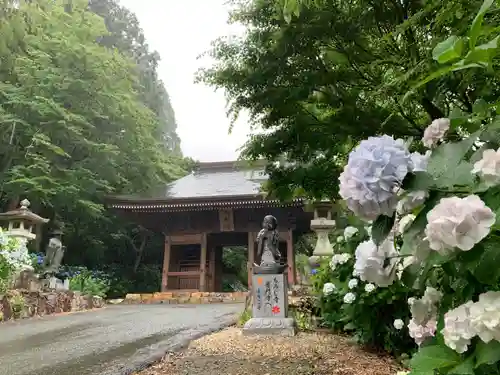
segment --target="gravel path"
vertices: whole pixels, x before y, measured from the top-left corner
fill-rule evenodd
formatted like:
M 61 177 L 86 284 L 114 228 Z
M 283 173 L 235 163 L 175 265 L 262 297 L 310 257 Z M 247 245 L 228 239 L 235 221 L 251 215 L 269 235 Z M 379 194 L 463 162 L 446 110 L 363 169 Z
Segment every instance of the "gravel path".
M 101 310 L 58 316 L 54 316 L 0 324 L 0 375 L 102 375 L 129 374 L 147 363 L 160 358 L 165 352 L 176 350 L 180 345 L 184 345 L 194 338 L 221 328 L 233 322 L 244 307 L 240 304 L 214 304 L 212 305 L 135 305 L 111 306 Z
M 306 333 L 300 333 L 294 338 L 246 336 L 241 336 L 241 328 L 231 327 L 220 332 L 205 336 L 191 343 L 188 349 L 181 352 L 169 354 L 160 362 L 135 375 L 300 375 L 395 375 L 401 368 L 389 357 L 366 352 L 354 344 L 348 338 L 334 335 Z

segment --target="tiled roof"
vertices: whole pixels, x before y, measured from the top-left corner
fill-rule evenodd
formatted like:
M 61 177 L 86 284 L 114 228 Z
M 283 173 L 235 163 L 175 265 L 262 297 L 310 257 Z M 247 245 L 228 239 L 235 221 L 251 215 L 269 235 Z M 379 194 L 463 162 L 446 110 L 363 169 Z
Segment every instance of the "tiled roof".
M 260 192 L 262 182 L 266 181 L 267 177 L 264 172 L 264 168 L 252 169 L 244 168 L 239 168 L 232 162 L 225 162 L 223 163 L 211 163 L 201 164 L 198 170 L 168 185 L 165 194 L 165 198 L 177 199 L 198 198 L 204 197 L 209 198 L 223 197 L 258 196 Z
M 112 199 L 111 208 L 125 210 L 154 212 L 161 211 L 186 211 L 228 208 L 239 208 L 263 206 L 268 207 L 302 206 L 302 199 L 296 199 L 291 202 L 281 202 L 277 200 L 267 200 L 261 192 L 261 184 L 267 180 L 262 161 L 254 167 L 243 166 L 234 162 L 219 162 L 215 163 L 200 163 L 196 171 L 168 185 L 165 190 L 154 198 L 145 199 L 129 197 L 116 197 Z

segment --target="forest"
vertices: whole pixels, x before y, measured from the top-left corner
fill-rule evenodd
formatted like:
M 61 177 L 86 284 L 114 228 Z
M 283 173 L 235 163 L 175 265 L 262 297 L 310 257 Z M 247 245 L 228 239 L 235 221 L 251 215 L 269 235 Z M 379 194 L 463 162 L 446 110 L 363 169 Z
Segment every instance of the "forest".
M 32 203 L 29 209 L 51 221 L 43 227 L 31 249 L 33 253 L 42 253 L 52 230 L 63 229 L 63 243 L 67 247 L 64 264 L 105 271 L 113 278 L 111 294 L 119 295 L 132 290 L 157 290 L 160 282 L 161 249 L 163 240 L 135 224 L 126 222 L 105 209 L 105 198 L 109 195 L 128 195 L 149 196 L 154 189 L 186 174 L 194 162 L 182 156 L 175 115 L 167 91 L 158 75 L 159 53 L 150 49 L 136 15 L 114 0 L 30 1 L 3 0 L 0 5 L 0 206 L 3 211 L 19 207 L 19 201 L 27 197 Z

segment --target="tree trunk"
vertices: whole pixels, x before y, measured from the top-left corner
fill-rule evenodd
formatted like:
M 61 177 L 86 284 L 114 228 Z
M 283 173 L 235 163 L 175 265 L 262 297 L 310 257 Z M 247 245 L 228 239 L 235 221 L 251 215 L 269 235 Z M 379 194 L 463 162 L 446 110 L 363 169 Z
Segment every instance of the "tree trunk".
M 136 247 L 132 240 L 130 240 L 131 243 L 136 253 L 136 257 L 133 270 L 133 273 L 136 274 L 137 272 L 142 259 L 145 246 L 147 241 L 147 237 L 149 237 L 145 234 L 143 234 L 141 243 L 139 247 Z

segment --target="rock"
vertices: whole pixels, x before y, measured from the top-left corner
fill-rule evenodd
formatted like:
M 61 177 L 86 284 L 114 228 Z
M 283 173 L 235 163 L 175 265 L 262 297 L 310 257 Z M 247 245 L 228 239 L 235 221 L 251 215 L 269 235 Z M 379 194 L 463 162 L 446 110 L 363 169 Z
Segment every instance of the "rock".
M 92 296 L 91 300 L 92 308 L 101 308 L 104 306 L 105 302 L 103 298 L 99 296 Z
M 46 292 L 23 290 L 12 290 L 0 297 L 0 321 L 37 316 L 41 316 L 65 312 L 72 312 L 84 310 L 92 308 L 100 308 L 104 306 L 105 302 L 103 298 L 96 296 L 82 296 L 81 293 L 67 290 Z
M 111 299 L 113 300 L 109 300 L 108 303 L 112 304 L 116 305 L 114 304 L 119 304 L 125 301 L 123 300 L 125 299 Z

